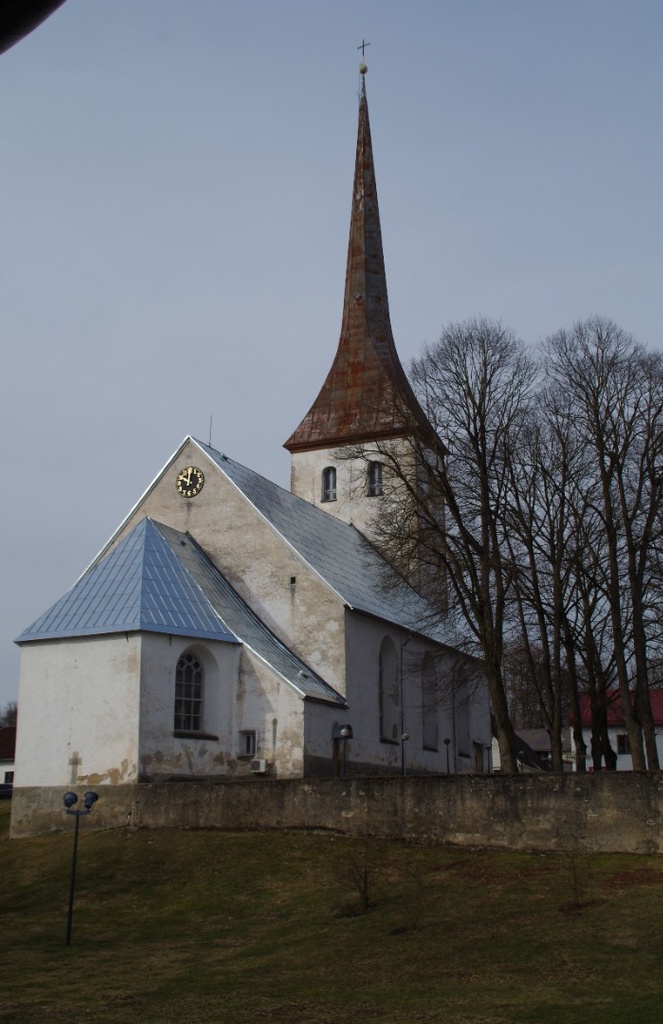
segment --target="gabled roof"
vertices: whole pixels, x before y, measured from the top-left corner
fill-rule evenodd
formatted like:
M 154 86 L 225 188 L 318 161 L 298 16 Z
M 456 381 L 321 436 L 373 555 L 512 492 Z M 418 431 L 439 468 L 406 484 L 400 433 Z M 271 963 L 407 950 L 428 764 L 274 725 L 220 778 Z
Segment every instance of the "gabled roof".
M 371 136 L 365 86 L 365 67 L 362 76 L 356 156 L 341 335 L 335 359 L 319 394 L 306 416 L 284 445 L 291 453 L 402 436 L 410 431 L 413 420 L 429 434 L 431 429 L 406 377 L 397 353 L 391 328 Z
M 454 645 L 451 627 L 442 628 L 437 621 L 429 603 L 404 582 L 391 568 L 377 551 L 354 526 L 340 520 L 240 464 L 206 444 L 190 438 L 210 458 L 273 528 L 330 587 L 350 609 L 372 615 L 411 631 L 448 645 Z
M 110 634 L 120 632 L 153 632 L 243 644 L 273 669 L 302 696 L 346 706 L 344 698 L 280 642 L 239 596 L 191 537 L 145 517 L 119 544 L 91 566 L 68 593 L 17 638 L 17 643 L 60 638 Z

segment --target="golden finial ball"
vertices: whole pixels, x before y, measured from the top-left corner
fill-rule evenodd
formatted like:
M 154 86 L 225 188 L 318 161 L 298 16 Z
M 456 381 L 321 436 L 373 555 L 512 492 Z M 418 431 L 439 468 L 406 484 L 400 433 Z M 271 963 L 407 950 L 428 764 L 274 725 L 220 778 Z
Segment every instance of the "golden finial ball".
M 365 75 L 368 69 L 366 64 L 362 63 L 361 65 L 360 63 L 359 70 L 360 74 Z

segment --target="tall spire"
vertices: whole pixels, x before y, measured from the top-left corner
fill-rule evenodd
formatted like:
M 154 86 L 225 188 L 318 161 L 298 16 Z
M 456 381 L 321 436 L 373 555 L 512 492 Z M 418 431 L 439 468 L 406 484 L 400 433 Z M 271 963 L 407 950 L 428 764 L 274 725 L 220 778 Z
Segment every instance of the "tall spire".
M 325 448 L 403 435 L 407 428 L 407 421 L 413 414 L 419 422 L 425 418 L 406 377 L 397 354 L 391 329 L 365 80 L 366 66 L 362 64 L 357 147 L 342 323 L 340 341 L 332 366 L 317 398 L 299 426 L 283 446 L 291 452 Z

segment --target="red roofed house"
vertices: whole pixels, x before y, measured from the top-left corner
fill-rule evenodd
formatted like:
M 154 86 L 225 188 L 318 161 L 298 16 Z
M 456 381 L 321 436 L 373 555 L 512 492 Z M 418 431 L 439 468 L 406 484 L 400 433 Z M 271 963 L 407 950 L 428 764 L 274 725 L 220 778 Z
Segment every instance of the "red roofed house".
M 16 737 L 16 726 L 4 726 L 0 728 L 0 784 L 13 784 Z
M 607 712 L 608 733 L 611 746 L 617 756 L 617 771 L 632 771 L 633 769 L 627 732 L 624 720 L 619 692 L 615 691 L 606 695 L 608 703 Z M 663 765 L 663 690 L 650 690 L 650 699 L 654 722 L 659 760 Z M 580 699 L 580 707 L 583 736 L 588 752 L 588 762 L 591 763 L 591 706 L 589 696 L 584 694 Z M 574 762 L 575 760 L 575 745 L 572 739 Z

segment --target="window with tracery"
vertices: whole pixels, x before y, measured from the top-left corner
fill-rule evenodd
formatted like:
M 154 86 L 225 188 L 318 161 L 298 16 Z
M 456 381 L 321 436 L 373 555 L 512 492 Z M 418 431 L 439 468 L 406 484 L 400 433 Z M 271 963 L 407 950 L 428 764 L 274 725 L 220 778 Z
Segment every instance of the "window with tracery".
M 194 653 L 187 652 L 179 658 L 176 669 L 174 728 L 175 732 L 200 732 L 202 727 L 204 676 L 203 666 Z

